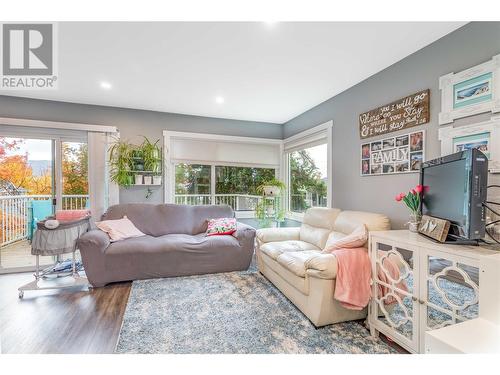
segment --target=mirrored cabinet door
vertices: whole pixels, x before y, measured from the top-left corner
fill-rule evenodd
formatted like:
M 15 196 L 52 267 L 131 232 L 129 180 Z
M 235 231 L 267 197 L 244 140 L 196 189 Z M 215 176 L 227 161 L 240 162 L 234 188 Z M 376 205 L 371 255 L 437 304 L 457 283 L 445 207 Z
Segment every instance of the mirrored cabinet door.
M 418 286 L 414 275 L 418 275 L 417 265 L 418 261 L 418 254 L 412 247 L 395 244 L 388 241 L 376 240 L 372 242 L 371 255 L 375 262 L 372 261 L 372 270 L 374 274 L 374 303 L 372 307 L 372 317 L 380 328 L 381 332 L 390 331 L 392 335 L 397 335 L 400 342 L 404 342 L 406 346 L 418 351 L 418 323 L 419 319 L 418 304 Z
M 452 256 L 444 258 L 441 254 L 435 254 L 429 251 L 425 257 L 425 267 L 422 268 L 425 273 L 425 283 L 424 288 L 426 304 L 422 323 L 427 331 L 440 328 L 478 317 L 479 311 L 479 264 L 471 260 L 466 260 L 463 258 L 456 258 Z

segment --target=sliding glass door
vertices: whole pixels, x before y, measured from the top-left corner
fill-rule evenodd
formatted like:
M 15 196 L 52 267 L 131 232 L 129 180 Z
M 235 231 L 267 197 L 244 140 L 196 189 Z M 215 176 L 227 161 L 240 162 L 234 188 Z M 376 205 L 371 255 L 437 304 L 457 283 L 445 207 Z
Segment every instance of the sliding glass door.
M 81 209 L 89 206 L 88 191 L 88 157 L 86 139 L 66 139 L 59 137 L 49 137 L 28 135 L 24 136 L 18 132 L 6 133 L 1 132 L 0 137 L 0 273 L 26 271 L 33 269 L 35 265 L 35 257 L 31 255 L 30 242 L 36 229 L 36 222 L 54 214 L 56 210 Z M 40 261 L 42 265 L 50 265 L 56 260 L 52 257 L 41 257 Z
M 0 136 L 0 272 L 25 269 L 35 266 L 35 257 L 31 256 L 30 249 L 30 241 L 36 228 L 37 222 L 54 213 L 55 209 L 55 141 L 50 139 L 44 139 Z M 53 258 L 49 257 L 41 258 L 41 264 L 53 264 Z

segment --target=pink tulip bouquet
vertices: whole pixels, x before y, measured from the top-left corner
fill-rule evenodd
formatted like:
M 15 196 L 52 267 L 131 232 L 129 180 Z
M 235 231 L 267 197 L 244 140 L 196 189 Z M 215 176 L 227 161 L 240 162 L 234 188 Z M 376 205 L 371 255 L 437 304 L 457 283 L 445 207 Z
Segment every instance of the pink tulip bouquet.
M 410 190 L 407 194 L 403 193 L 398 194 L 395 198 L 396 201 L 399 202 L 403 201 L 410 211 L 410 219 L 409 224 L 410 230 L 416 232 L 421 219 L 420 214 L 420 208 L 421 200 L 423 193 L 428 191 L 428 187 L 421 185 L 417 185 L 415 188 Z

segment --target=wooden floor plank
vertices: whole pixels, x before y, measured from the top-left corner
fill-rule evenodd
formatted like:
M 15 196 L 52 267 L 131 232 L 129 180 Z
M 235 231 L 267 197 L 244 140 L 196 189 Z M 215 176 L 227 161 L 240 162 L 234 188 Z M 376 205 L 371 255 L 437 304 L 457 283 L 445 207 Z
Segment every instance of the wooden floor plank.
M 116 345 L 130 291 L 131 283 L 118 283 L 89 291 L 85 290 L 27 291 L 23 300 L 18 299 L 17 287 L 33 279 L 32 274 L 25 274 L 0 275 L 0 341 L 2 353 L 112 353 Z

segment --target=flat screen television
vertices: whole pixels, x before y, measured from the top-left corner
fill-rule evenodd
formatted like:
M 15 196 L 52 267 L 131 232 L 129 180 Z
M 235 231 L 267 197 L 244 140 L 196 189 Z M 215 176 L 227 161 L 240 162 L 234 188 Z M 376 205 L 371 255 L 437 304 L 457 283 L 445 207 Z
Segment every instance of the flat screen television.
M 476 149 L 469 149 L 446 156 L 424 162 L 420 173 L 420 182 L 425 188 L 421 208 L 422 214 L 450 221 L 451 225 L 447 241 L 451 243 L 475 242 L 485 236 L 485 210 L 483 204 L 486 200 L 486 196 L 488 172 L 488 159 L 482 152 Z

